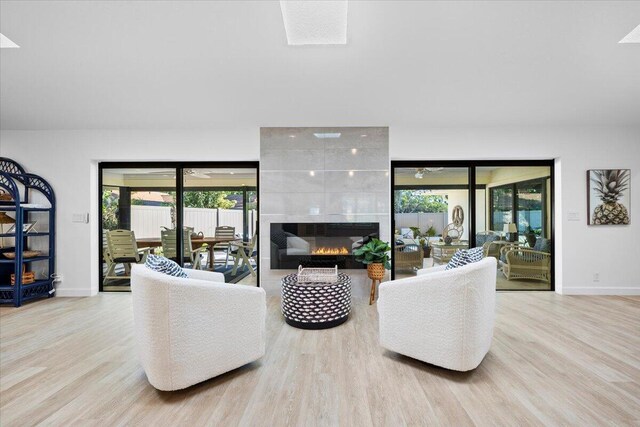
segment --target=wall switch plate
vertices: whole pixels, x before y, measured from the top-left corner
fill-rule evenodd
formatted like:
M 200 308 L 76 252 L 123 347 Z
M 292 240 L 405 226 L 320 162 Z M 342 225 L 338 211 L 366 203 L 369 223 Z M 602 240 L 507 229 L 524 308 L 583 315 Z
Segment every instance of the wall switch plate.
M 89 214 L 87 213 L 75 213 L 73 214 L 72 215 L 72 222 L 77 223 L 85 223 L 85 224 L 89 223 Z
M 580 213 L 576 211 L 569 211 L 567 214 L 567 220 L 570 221 L 580 221 Z

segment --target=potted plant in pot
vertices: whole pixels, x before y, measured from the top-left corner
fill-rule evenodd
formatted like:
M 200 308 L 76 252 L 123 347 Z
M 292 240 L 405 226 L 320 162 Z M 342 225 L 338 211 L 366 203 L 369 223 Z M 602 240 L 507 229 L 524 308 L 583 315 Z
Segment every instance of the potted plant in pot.
M 537 238 L 537 237 L 534 230 L 529 225 L 525 234 L 525 237 L 529 246 L 529 247 L 533 248 L 535 245 Z
M 436 231 L 432 224 L 425 232 L 423 235 L 423 239 L 420 240 L 422 241 L 424 239 L 423 249 L 424 251 L 424 258 L 430 258 L 431 246 L 429 245 L 430 241 L 430 237 L 431 238 L 436 236 Z
M 353 252 L 357 261 L 367 265 L 368 276 L 372 281 L 370 297 L 370 304 L 372 304 L 375 299 L 376 280 L 379 284 L 384 277 L 385 271 L 391 269 L 390 262 L 389 253 L 391 249 L 388 243 L 375 238 L 372 238 L 369 242 L 357 249 Z

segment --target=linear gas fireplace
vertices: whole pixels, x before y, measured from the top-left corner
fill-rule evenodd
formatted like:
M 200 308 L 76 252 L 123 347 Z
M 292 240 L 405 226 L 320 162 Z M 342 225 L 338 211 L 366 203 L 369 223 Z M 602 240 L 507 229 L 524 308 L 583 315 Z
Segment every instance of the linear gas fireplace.
M 336 265 L 342 269 L 349 269 L 364 268 L 363 264 L 356 262 L 352 252 L 373 237 L 379 238 L 379 223 L 272 223 L 270 232 L 271 254 L 271 269 L 297 269 L 299 265 L 306 267 L 332 267 Z

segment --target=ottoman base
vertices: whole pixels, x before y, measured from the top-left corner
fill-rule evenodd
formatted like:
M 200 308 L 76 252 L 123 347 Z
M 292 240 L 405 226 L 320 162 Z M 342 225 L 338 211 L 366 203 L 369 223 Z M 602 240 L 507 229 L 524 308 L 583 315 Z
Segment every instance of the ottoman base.
M 348 315 L 345 317 L 331 321 L 325 322 L 300 322 L 286 318 L 285 319 L 286 323 L 294 327 L 301 329 L 316 330 L 327 329 L 335 327 L 340 325 L 344 323 L 348 320 Z

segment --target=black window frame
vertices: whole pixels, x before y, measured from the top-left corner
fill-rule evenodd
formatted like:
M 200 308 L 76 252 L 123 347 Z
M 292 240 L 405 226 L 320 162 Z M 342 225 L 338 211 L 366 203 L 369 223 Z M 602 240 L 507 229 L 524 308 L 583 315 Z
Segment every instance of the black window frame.
M 394 236 L 395 224 L 395 214 L 394 210 L 395 202 L 395 170 L 399 168 L 468 168 L 468 178 L 467 185 L 441 186 L 442 187 L 456 187 L 460 189 L 468 188 L 469 216 L 469 247 L 475 247 L 476 243 L 476 190 L 483 189 L 484 185 L 476 185 L 476 174 L 477 168 L 488 167 L 548 167 L 550 172 L 549 177 L 550 184 L 549 188 L 550 194 L 550 214 L 548 219 L 550 223 L 551 254 L 553 258 L 551 265 L 551 275 L 550 288 L 541 292 L 555 291 L 555 165 L 555 159 L 513 160 L 432 160 L 424 159 L 420 160 L 392 160 L 390 171 L 390 222 L 391 226 L 390 230 L 392 255 L 395 251 L 395 240 Z M 431 188 L 435 186 L 427 186 L 411 185 L 409 186 L 397 186 L 401 189 L 425 189 Z M 395 279 L 395 269 L 392 256 L 391 279 Z M 506 291 L 529 291 L 525 289 L 514 289 Z M 546 181 L 542 189 L 546 191 Z
M 103 219 L 102 199 L 103 173 L 104 169 L 174 169 L 177 177 L 183 177 L 184 169 L 211 168 L 240 168 L 256 170 L 256 186 L 218 187 L 222 189 L 233 188 L 235 192 L 244 190 L 243 196 L 245 200 L 247 191 L 258 191 L 259 187 L 260 167 L 259 161 L 226 161 L 222 162 L 214 161 L 205 162 L 149 161 L 105 161 L 98 163 L 98 219 L 97 223 L 98 239 L 99 292 L 104 292 L 103 287 L 103 231 L 102 227 Z M 177 242 L 177 254 L 183 253 L 183 211 L 184 207 L 183 196 L 185 190 L 184 179 L 176 179 L 175 187 L 168 190 L 176 192 L 176 206 L 180 206 L 180 209 L 176 209 Z M 245 202 L 243 209 L 243 235 L 247 235 L 248 227 L 246 219 L 247 213 L 247 207 Z M 257 287 L 260 287 L 260 267 L 258 262 L 256 274 Z M 260 205 L 260 198 L 258 197 L 256 205 L 256 211 L 259 219 Z M 134 191 L 145 191 L 144 187 L 135 187 Z M 187 187 L 188 191 L 197 191 L 198 187 Z M 255 227 L 255 232 L 259 234 L 259 220 Z M 178 264 L 183 267 L 182 257 L 178 257 Z M 258 260 L 260 255 L 258 242 L 256 249 Z M 154 187 L 153 191 L 163 190 L 159 187 Z M 211 187 L 205 187 L 210 191 Z
M 543 237 L 548 237 L 546 231 L 549 219 L 547 213 L 547 193 L 546 184 L 549 177 L 541 177 L 511 183 L 503 184 L 489 188 L 489 229 L 494 230 L 493 206 L 494 207 L 493 191 L 497 189 L 511 189 L 513 196 L 511 202 L 511 212 L 514 224 L 519 224 L 518 193 L 518 188 L 527 184 L 534 183 L 541 185 L 542 221 Z

